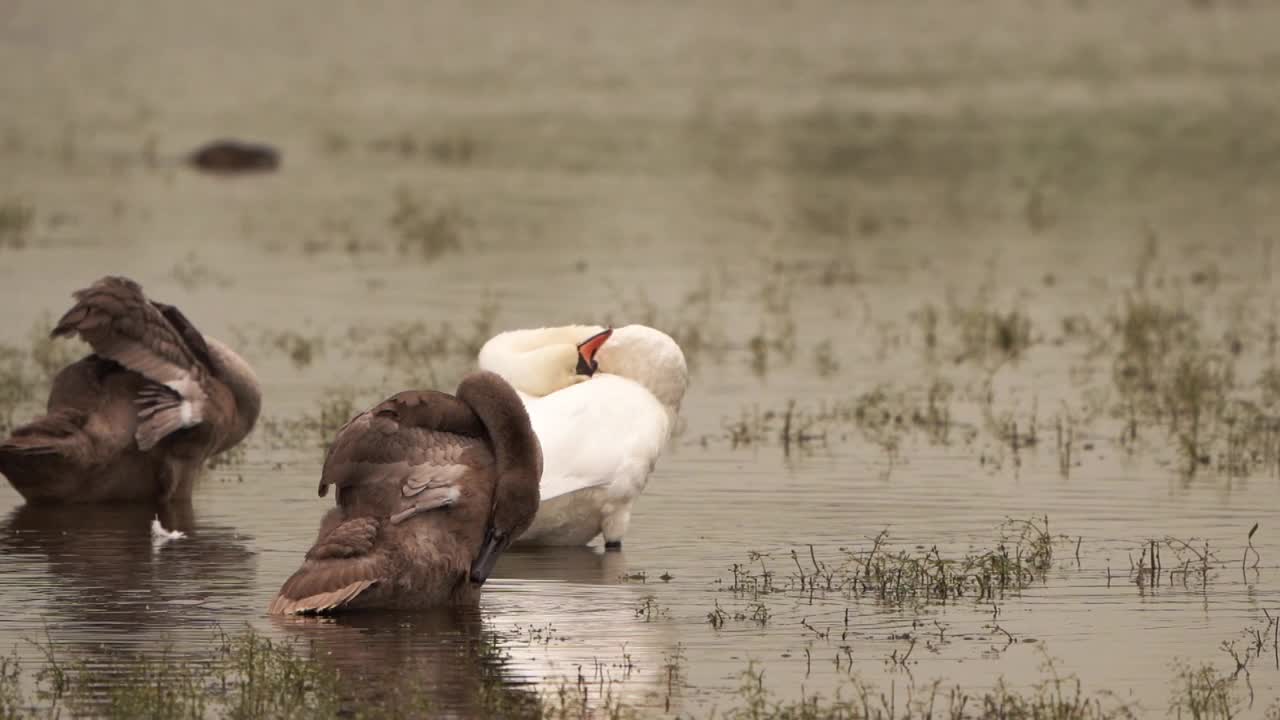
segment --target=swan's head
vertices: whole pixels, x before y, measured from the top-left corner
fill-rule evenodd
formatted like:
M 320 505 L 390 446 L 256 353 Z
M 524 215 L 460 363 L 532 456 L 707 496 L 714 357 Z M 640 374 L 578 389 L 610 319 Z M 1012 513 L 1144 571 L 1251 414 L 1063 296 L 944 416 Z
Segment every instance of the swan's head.
M 644 386 L 672 413 L 678 411 L 688 384 L 688 370 L 682 351 L 672 338 L 661 331 L 642 325 L 630 325 L 611 330 L 598 326 L 575 325 L 514 331 L 500 334 L 488 341 L 478 354 L 480 368 L 498 373 L 520 392 L 531 396 L 540 397 L 588 379 L 597 372 L 625 377 Z
M 616 329 L 596 353 L 598 371 L 631 379 L 647 388 L 660 402 L 674 414 L 679 409 L 688 385 L 688 370 L 685 358 L 677 343 L 665 333 L 645 325 L 628 325 Z
M 479 368 L 497 373 L 521 393 L 538 398 L 590 378 L 599 368 L 597 354 L 610 338 L 614 331 L 597 326 L 575 325 L 550 328 L 510 331 L 491 338 L 481 349 L 478 359 Z

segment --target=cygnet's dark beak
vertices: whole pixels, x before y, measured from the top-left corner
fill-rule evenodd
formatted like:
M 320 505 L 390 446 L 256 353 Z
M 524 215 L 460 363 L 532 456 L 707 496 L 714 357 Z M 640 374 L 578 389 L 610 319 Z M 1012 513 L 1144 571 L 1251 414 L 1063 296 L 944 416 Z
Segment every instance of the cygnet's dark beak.
M 475 585 L 479 586 L 484 584 L 491 573 L 499 556 L 509 543 L 507 533 L 491 528 L 487 531 L 485 539 L 470 569 L 470 581 Z
M 588 338 L 577 346 L 578 358 L 575 372 L 579 375 L 592 376 L 598 368 L 598 363 L 594 358 L 599 349 L 612 334 L 613 329 L 609 328 Z

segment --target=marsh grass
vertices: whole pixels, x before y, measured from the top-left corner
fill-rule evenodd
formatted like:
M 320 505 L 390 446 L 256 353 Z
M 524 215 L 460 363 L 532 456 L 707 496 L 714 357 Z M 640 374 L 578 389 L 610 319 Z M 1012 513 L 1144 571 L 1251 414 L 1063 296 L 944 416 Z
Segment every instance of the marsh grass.
M 328 447 L 337 432 L 358 413 L 361 407 L 356 402 L 357 392 L 351 387 L 328 388 L 322 396 L 315 410 L 299 416 L 282 418 L 272 417 L 264 418 L 260 424 L 260 430 L 254 433 L 256 441 L 264 444 L 270 449 L 324 449 Z
M 188 253 L 170 269 L 169 276 L 182 287 L 189 291 L 207 287 L 212 287 L 224 290 L 231 287 L 233 283 L 232 276 L 213 267 L 194 253 Z
M 35 208 L 28 203 L 15 199 L 0 200 L 0 249 L 23 249 L 28 243 L 29 235 L 35 221 Z
M 480 349 L 494 332 L 494 325 L 498 312 L 498 305 L 490 302 L 479 306 L 469 327 L 459 328 L 448 322 L 435 326 L 420 321 L 401 323 L 387 327 L 369 337 L 367 333 L 352 336 L 353 346 L 368 348 L 360 352 L 378 363 L 390 376 L 417 388 L 444 388 L 460 379 L 465 372 L 473 367 Z
M 853 432 L 883 451 L 886 463 L 884 474 L 888 476 L 900 461 L 900 452 L 910 439 L 921 436 L 931 445 L 950 445 L 958 427 L 972 434 L 973 428 L 953 420 L 952 407 L 956 388 L 946 379 L 937 378 L 924 387 L 903 389 L 882 383 L 848 400 L 826 400 L 807 406 L 792 398 L 782 408 L 761 408 L 758 404 L 743 409 L 736 418 L 721 418 L 721 435 L 701 437 L 701 443 L 707 447 L 713 442 L 726 442 L 731 449 L 777 446 L 788 456 L 823 448 Z
M 0 431 L 7 435 L 15 426 L 16 417 L 20 408 L 35 397 L 35 380 L 28 365 L 26 353 L 14 347 L 0 345 Z
M 432 206 L 416 198 L 405 188 L 400 188 L 396 193 L 394 210 L 388 221 L 398 235 L 397 251 L 400 256 L 432 261 L 448 253 L 461 251 L 463 229 L 469 221 L 460 209 L 452 205 Z
M 54 377 L 65 367 L 91 353 L 91 348 L 78 338 L 54 338 L 50 336 L 50 330 L 55 324 L 52 315 L 46 312 L 35 321 L 28 333 L 30 355 L 32 362 L 45 383 L 51 383 Z
M 236 468 L 244 465 L 248 459 L 248 444 L 242 443 L 209 458 L 206 464 L 206 468 L 210 470 L 219 470 Z
M 857 397 L 852 407 L 852 420 L 865 438 L 883 449 L 892 468 L 904 436 L 920 431 L 935 445 L 948 445 L 953 424 L 950 407 L 955 387 L 946 380 L 934 379 L 923 393 L 897 390 L 883 384 Z M 827 417 L 839 418 L 842 414 L 838 412 Z
M 3 661 L 4 680 L 0 680 L 0 718 L 56 718 L 64 715 L 115 718 L 303 718 L 334 715 L 339 708 L 338 675 L 311 661 L 294 645 L 272 641 L 250 630 L 234 636 L 220 635 L 211 651 L 200 656 L 180 656 L 167 649 L 154 654 L 139 654 L 105 667 L 95 658 L 71 655 L 48 640 L 34 642 L 46 660 L 30 677 L 35 697 L 27 698 L 22 688 L 23 669 L 15 655 Z
M 1043 578 L 1052 565 L 1054 536 L 1050 535 L 1047 516 L 1020 520 L 1009 519 L 998 529 L 998 540 L 993 548 L 970 551 L 958 557 L 945 557 L 938 547 L 903 549 L 893 549 L 887 529 L 871 539 L 869 548 L 840 548 L 835 558 L 820 558 L 812 545 L 803 550 L 792 549 L 786 557 L 776 559 L 773 554 L 752 552 L 747 561 L 731 566 L 732 577 L 720 585 L 737 597 L 756 601 L 774 594 L 801 596 L 834 596 L 850 599 L 864 598 L 891 607 L 917 607 L 934 603 L 945 604 L 967 599 L 976 602 L 989 602 L 1010 593 L 1016 593 Z
M 28 666 L 14 654 L 0 659 L 0 720 L 33 720 L 59 717 L 224 719 L 339 717 L 370 719 L 428 717 L 450 712 L 433 694 L 431 677 L 405 667 L 379 680 L 333 666 L 296 643 L 278 642 L 247 629 L 232 635 L 219 632 L 203 653 L 176 654 L 170 650 L 116 657 L 106 666 L 98 655 L 75 653 L 46 639 L 34 643 L 45 660 Z M 672 706 L 688 689 L 688 667 L 683 645 L 677 644 L 663 656 L 658 687 L 623 701 L 617 684 L 635 669 L 624 646 L 621 659 L 577 667 L 576 675 L 551 681 L 540 691 L 512 686 L 500 670 L 510 659 L 496 635 L 486 634 L 466 652 L 478 662 L 477 681 L 460 701 L 468 717 L 520 720 L 618 720 L 647 717 L 660 710 L 681 718 L 700 716 L 725 720 L 867 720 L 1004 718 L 1011 720 L 1106 720 L 1138 717 L 1140 712 L 1107 691 L 1086 691 L 1079 677 L 1059 673 L 1055 661 L 1043 648 L 1040 680 L 1025 688 L 1009 686 L 1003 679 L 974 691 L 939 680 L 919 683 L 906 674 L 904 684 L 876 685 L 852 674 L 827 695 L 805 692 L 780 696 L 765 682 L 768 667 L 752 661 L 740 672 L 738 687 L 696 715 Z M 1222 671 L 1209 664 L 1193 665 L 1178 660 L 1173 666 L 1167 717 L 1224 720 L 1262 706 L 1266 698 L 1253 698 L 1246 670 Z M 1266 706 L 1266 718 L 1278 717 L 1280 702 Z M 1273 650 L 1264 640 L 1256 645 Z
M 1263 559 L 1252 542 L 1260 526 L 1256 523 L 1246 532 L 1242 529 L 1242 541 L 1239 554 L 1216 547 L 1208 539 L 1192 537 L 1184 538 L 1169 536 L 1146 539 L 1129 551 L 1129 580 L 1142 588 L 1207 586 L 1225 572 L 1256 572 Z M 1268 615 L 1268 630 L 1280 630 L 1280 626 Z M 1277 666 L 1280 670 L 1280 655 L 1277 655 Z
M 1043 679 L 1032 687 L 1024 690 L 1011 687 L 1001 678 L 991 690 L 972 692 L 937 681 L 921 685 L 910 683 L 899 693 L 895 686 L 887 690 L 853 677 L 829 699 L 816 694 L 802 696 L 797 700 L 778 700 L 766 687 L 764 679 L 766 669 L 752 662 L 741 674 L 736 707 L 713 713 L 708 717 L 724 720 L 889 720 L 997 718 L 1004 720 L 1106 720 L 1137 717 L 1134 710 L 1109 693 L 1087 694 L 1079 678 L 1059 675 L 1053 660 L 1046 655 L 1042 665 Z
M 474 134 L 464 131 L 447 132 L 422 136 L 407 131 L 370 140 L 366 147 L 370 153 L 394 156 L 407 160 L 425 159 L 441 166 L 464 167 L 473 164 L 482 147 L 482 142 Z M 325 147 L 334 152 L 344 152 L 350 144 L 346 137 L 331 130 L 323 140 Z
M 1198 720 L 1227 720 L 1239 716 L 1245 704 L 1234 676 L 1222 673 L 1209 663 L 1196 666 L 1178 662 L 1175 666 L 1176 678 L 1170 701 L 1169 716 Z
M 725 331 L 719 305 L 726 295 L 726 279 L 712 272 L 705 272 L 699 278 L 697 284 L 685 292 L 674 306 L 660 306 L 643 288 L 630 291 L 611 285 L 612 294 L 619 299 L 619 310 L 605 314 L 604 323 L 614 327 L 629 324 L 641 324 L 660 329 L 671 337 L 681 347 L 691 371 L 696 371 L 706 362 L 721 365 L 735 348 Z
M 926 358 L 933 361 L 941 351 L 954 364 L 972 364 L 990 369 L 1007 362 L 1016 362 L 1037 342 L 1030 317 L 1017 305 L 1003 306 L 995 302 L 995 285 L 989 280 L 978 287 L 971 298 L 962 301 L 955 292 L 948 293 L 945 311 L 931 302 L 908 314 L 907 321 L 918 329 Z
M 1113 443 L 1127 453 L 1149 453 L 1187 477 L 1205 473 L 1241 478 L 1264 472 L 1280 476 L 1280 334 L 1274 321 L 1256 323 L 1244 309 L 1248 298 L 1212 298 L 1217 286 L 1211 266 L 1176 285 L 1144 260 L 1132 287 L 1112 307 L 1095 315 L 1074 313 L 1063 316 L 1053 337 L 1042 336 L 1021 306 L 999 306 L 990 280 L 963 303 L 953 291 L 946 307 L 926 303 L 905 317 L 907 332 L 890 323 L 878 323 L 882 337 L 881 360 L 892 362 L 889 351 L 902 347 L 923 348 L 929 380 L 883 381 L 816 405 L 798 399 L 770 407 L 754 404 L 723 420 L 721 436 L 704 435 L 701 442 L 724 441 L 732 448 L 778 447 L 788 456 L 796 448 L 826 447 L 854 436 L 882 450 L 884 477 L 909 460 L 908 443 L 917 436 L 934 445 L 950 445 L 958 434 L 969 445 L 982 437 L 979 462 L 991 471 L 1019 467 L 1042 448 L 1054 453 L 1059 474 L 1066 476 L 1095 455 L 1089 452 L 1102 442 Z M 762 377 L 791 359 L 803 335 L 795 322 L 768 320 L 772 330 L 750 337 L 746 349 L 750 368 Z M 789 318 L 795 277 L 775 277 L 793 266 L 776 264 L 761 277 L 761 318 Z M 814 375 L 835 380 L 840 372 L 842 347 L 828 337 L 808 345 Z M 799 434 L 783 431 L 788 415 Z
M 245 329 L 241 328 L 236 330 L 236 347 L 253 348 L 262 355 L 279 355 L 285 357 L 295 370 L 305 370 L 318 361 L 324 358 L 326 349 L 330 344 L 330 340 L 322 333 L 301 331 L 301 329 L 288 328 L 281 331 L 273 328 Z
M 732 449 L 766 445 L 776 442 L 788 456 L 793 449 L 804 450 L 825 445 L 827 438 L 826 433 L 820 429 L 821 419 L 811 412 L 799 409 L 793 399 L 784 410 L 761 409 L 757 406 L 742 411 L 737 420 L 722 419 L 723 439 L 727 441 Z M 712 438 L 704 437 L 701 442 L 708 444 Z
M 1265 368 L 1252 385 L 1242 383 L 1237 370 L 1236 339 L 1216 343 L 1198 319 L 1178 304 L 1160 302 L 1149 292 L 1126 298 L 1119 313 L 1110 319 L 1116 351 L 1112 379 L 1119 399 L 1112 414 L 1125 419 L 1119 440 L 1131 450 L 1141 439 L 1141 428 L 1151 425 L 1162 426 L 1175 445 L 1183 474 L 1192 475 L 1209 466 L 1230 476 L 1243 476 L 1265 468 L 1280 470 L 1280 410 L 1267 390 L 1274 368 Z M 1257 390 L 1258 400 L 1239 396 L 1241 391 Z
M 315 407 L 298 415 L 265 417 L 253 437 L 270 449 L 301 449 L 327 446 L 336 431 L 359 412 L 392 394 L 388 389 L 451 389 L 474 365 L 479 349 L 493 333 L 499 306 L 491 302 L 480 305 L 468 326 L 449 323 L 434 325 L 418 321 L 371 328 L 351 328 L 342 334 L 327 335 L 289 331 L 262 330 L 255 334 L 240 332 L 241 338 L 251 345 L 265 348 L 282 356 L 299 371 L 315 365 L 318 358 L 332 354 L 355 361 L 368 372 L 370 383 L 326 387 Z

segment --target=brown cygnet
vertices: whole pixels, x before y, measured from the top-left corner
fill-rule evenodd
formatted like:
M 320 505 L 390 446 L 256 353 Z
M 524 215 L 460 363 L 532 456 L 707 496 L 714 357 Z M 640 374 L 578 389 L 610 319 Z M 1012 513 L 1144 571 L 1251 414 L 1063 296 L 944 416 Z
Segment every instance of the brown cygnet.
M 270 606 L 270 614 L 311 614 L 366 609 L 415 609 L 477 603 L 482 586 L 502 551 L 531 524 L 538 507 L 542 452 L 518 395 L 495 373 L 478 372 L 463 379 L 455 396 L 433 391 L 403 391 L 354 418 L 338 432 L 324 464 L 318 494 L 325 495 L 330 485 L 337 488 L 336 506 L 323 518 L 318 536 L 300 568 L 286 581 Z
M 202 335 L 176 307 L 149 301 L 138 284 L 124 277 L 105 277 L 73 295 L 77 303 L 56 323 L 52 337 L 77 334 L 90 345 L 94 353 L 62 369 L 54 380 L 45 415 L 15 430 L 0 446 L 0 471 L 29 503 L 79 503 L 132 500 L 169 500 L 190 498 L 194 479 L 210 457 L 237 445 L 252 429 L 260 411 L 261 395 L 255 374 L 240 356 L 215 339 Z

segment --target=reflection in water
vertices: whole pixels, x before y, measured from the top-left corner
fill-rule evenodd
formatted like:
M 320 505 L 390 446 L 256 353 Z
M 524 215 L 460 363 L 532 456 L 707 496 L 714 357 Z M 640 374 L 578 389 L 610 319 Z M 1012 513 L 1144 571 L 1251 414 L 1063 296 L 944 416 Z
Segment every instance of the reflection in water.
M 477 716 L 529 702 L 535 686 L 557 688 L 562 682 L 580 692 L 588 684 L 591 698 L 606 694 L 633 702 L 650 702 L 664 684 L 664 665 L 677 649 L 677 635 L 669 623 L 651 622 L 637 615 L 636 608 L 648 593 L 643 586 L 616 584 L 626 568 L 624 554 L 589 548 L 561 548 L 505 552 L 496 577 L 487 584 L 480 608 L 447 608 L 421 613 L 356 613 L 330 618 L 270 616 L 269 621 L 276 631 L 309 644 L 312 654 L 340 672 L 347 701 L 415 708 L 428 698 L 433 713 L 446 712 L 461 717 Z
M 274 628 L 311 646 L 312 655 L 339 672 L 345 701 L 357 709 L 364 704 L 420 710 L 428 703 L 432 716 L 471 717 L 489 714 L 482 711 L 526 705 L 533 699 L 532 690 L 513 677 L 478 609 L 473 608 L 447 608 L 421 613 L 353 613 L 333 618 L 270 616 Z
M 569 583 L 596 584 L 615 584 L 626 572 L 627 565 L 624 552 L 605 552 L 602 547 L 585 547 L 537 548 L 517 546 L 506 551 L 500 560 L 496 576 L 537 580 L 554 580 Z
M 636 704 L 652 704 L 665 686 L 668 665 L 679 652 L 679 630 L 668 621 L 667 611 L 654 598 L 654 587 L 628 581 L 627 551 L 611 552 L 599 547 L 560 547 L 556 548 L 516 548 L 504 554 L 496 579 L 490 581 L 482 602 L 514 671 L 524 680 L 551 687 L 561 683 L 594 685 L 601 694 Z
M 0 527 L 0 550 L 18 562 L 7 562 L 4 573 L 6 584 L 31 604 L 19 602 L 18 607 L 35 605 L 44 609 L 40 616 L 55 640 L 95 644 L 104 642 L 143 643 L 147 629 L 166 634 L 193 630 L 204 638 L 224 607 L 251 594 L 256 558 L 246 538 L 225 527 L 200 524 L 190 501 L 164 506 L 149 505 L 53 506 L 24 505 L 13 511 Z M 164 527 L 183 531 L 187 536 L 156 547 L 151 538 L 151 521 L 159 516 Z

